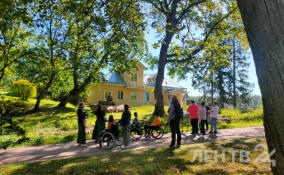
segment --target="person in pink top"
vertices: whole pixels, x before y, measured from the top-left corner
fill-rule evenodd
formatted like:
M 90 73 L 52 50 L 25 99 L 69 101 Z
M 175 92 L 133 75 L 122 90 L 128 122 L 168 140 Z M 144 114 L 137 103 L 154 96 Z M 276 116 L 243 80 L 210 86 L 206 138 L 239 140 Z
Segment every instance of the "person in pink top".
M 192 133 L 190 134 L 198 134 L 198 119 L 199 111 L 199 107 L 196 103 L 195 105 L 195 100 L 194 102 L 192 99 L 191 104 L 188 108 L 187 110 L 189 114 L 189 117 L 191 121 L 192 129 Z
M 117 123 L 114 119 L 113 115 L 110 115 L 109 117 L 107 129 L 108 130 L 113 134 L 114 134 L 115 137 L 118 137 L 119 135 L 119 129 L 117 125 Z

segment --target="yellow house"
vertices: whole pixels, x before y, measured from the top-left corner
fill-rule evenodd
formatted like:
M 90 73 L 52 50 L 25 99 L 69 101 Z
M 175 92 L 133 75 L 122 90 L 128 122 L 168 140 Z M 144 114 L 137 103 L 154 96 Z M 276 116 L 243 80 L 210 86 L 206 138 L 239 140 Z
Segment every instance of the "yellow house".
M 130 106 L 155 105 L 154 91 L 156 74 L 152 75 L 144 74 L 144 70 L 146 69 L 144 65 L 140 63 L 137 64 L 138 69 L 134 69 L 131 71 L 132 75 L 127 72 L 123 73 L 115 72 L 111 73 L 106 76 L 104 81 L 103 81 L 90 87 L 89 91 L 88 104 L 98 104 L 99 101 L 105 101 L 108 96 L 112 96 L 113 102 L 116 104 L 114 105 L 127 104 Z M 186 88 L 184 88 L 167 80 L 164 80 L 163 85 L 163 89 L 164 101 L 165 105 L 169 105 L 171 96 L 176 95 L 182 106 L 184 97 L 187 93 Z

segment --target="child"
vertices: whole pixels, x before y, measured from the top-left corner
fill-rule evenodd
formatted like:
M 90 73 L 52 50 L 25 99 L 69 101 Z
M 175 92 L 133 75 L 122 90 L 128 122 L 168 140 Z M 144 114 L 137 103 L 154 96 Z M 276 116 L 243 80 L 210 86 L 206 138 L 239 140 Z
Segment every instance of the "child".
M 151 126 L 147 125 L 144 126 L 145 133 L 148 135 L 145 137 L 149 138 L 150 136 L 150 130 L 153 129 L 160 127 L 161 123 L 160 118 L 157 114 L 155 118 L 155 119 L 152 124 Z
M 113 115 L 110 115 L 109 117 L 107 129 L 108 130 L 112 133 L 113 133 L 115 137 L 118 137 L 119 133 L 119 130 L 115 120 L 114 119 Z
M 137 112 L 135 112 L 134 115 L 135 118 L 133 119 L 132 126 L 135 128 L 140 128 L 140 126 Z

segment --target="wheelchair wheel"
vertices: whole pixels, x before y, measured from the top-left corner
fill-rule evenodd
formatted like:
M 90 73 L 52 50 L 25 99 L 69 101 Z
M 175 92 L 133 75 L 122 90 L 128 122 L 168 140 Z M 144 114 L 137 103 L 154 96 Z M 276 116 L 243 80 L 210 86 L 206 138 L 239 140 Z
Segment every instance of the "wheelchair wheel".
M 123 143 L 123 137 L 119 136 L 120 137 L 115 138 L 115 145 L 117 146 L 121 146 Z
M 163 128 L 160 127 L 159 129 L 151 129 L 151 134 L 153 138 L 158 139 L 162 138 L 164 133 Z
M 131 130 L 130 128 L 130 133 L 131 137 L 135 140 L 139 140 L 142 136 L 143 135 L 143 131 L 139 128 L 132 128 Z
M 109 149 L 113 147 L 115 143 L 115 138 L 113 134 L 109 132 L 105 132 L 102 137 L 101 142 L 102 147 L 109 148 Z

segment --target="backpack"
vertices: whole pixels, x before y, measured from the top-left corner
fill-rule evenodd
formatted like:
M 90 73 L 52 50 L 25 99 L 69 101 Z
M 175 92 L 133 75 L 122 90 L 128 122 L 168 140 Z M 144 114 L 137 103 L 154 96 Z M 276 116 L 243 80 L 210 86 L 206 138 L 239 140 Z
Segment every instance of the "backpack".
M 178 119 L 182 119 L 183 117 L 183 110 L 179 104 L 177 108 L 175 108 L 175 112 L 176 116 Z

